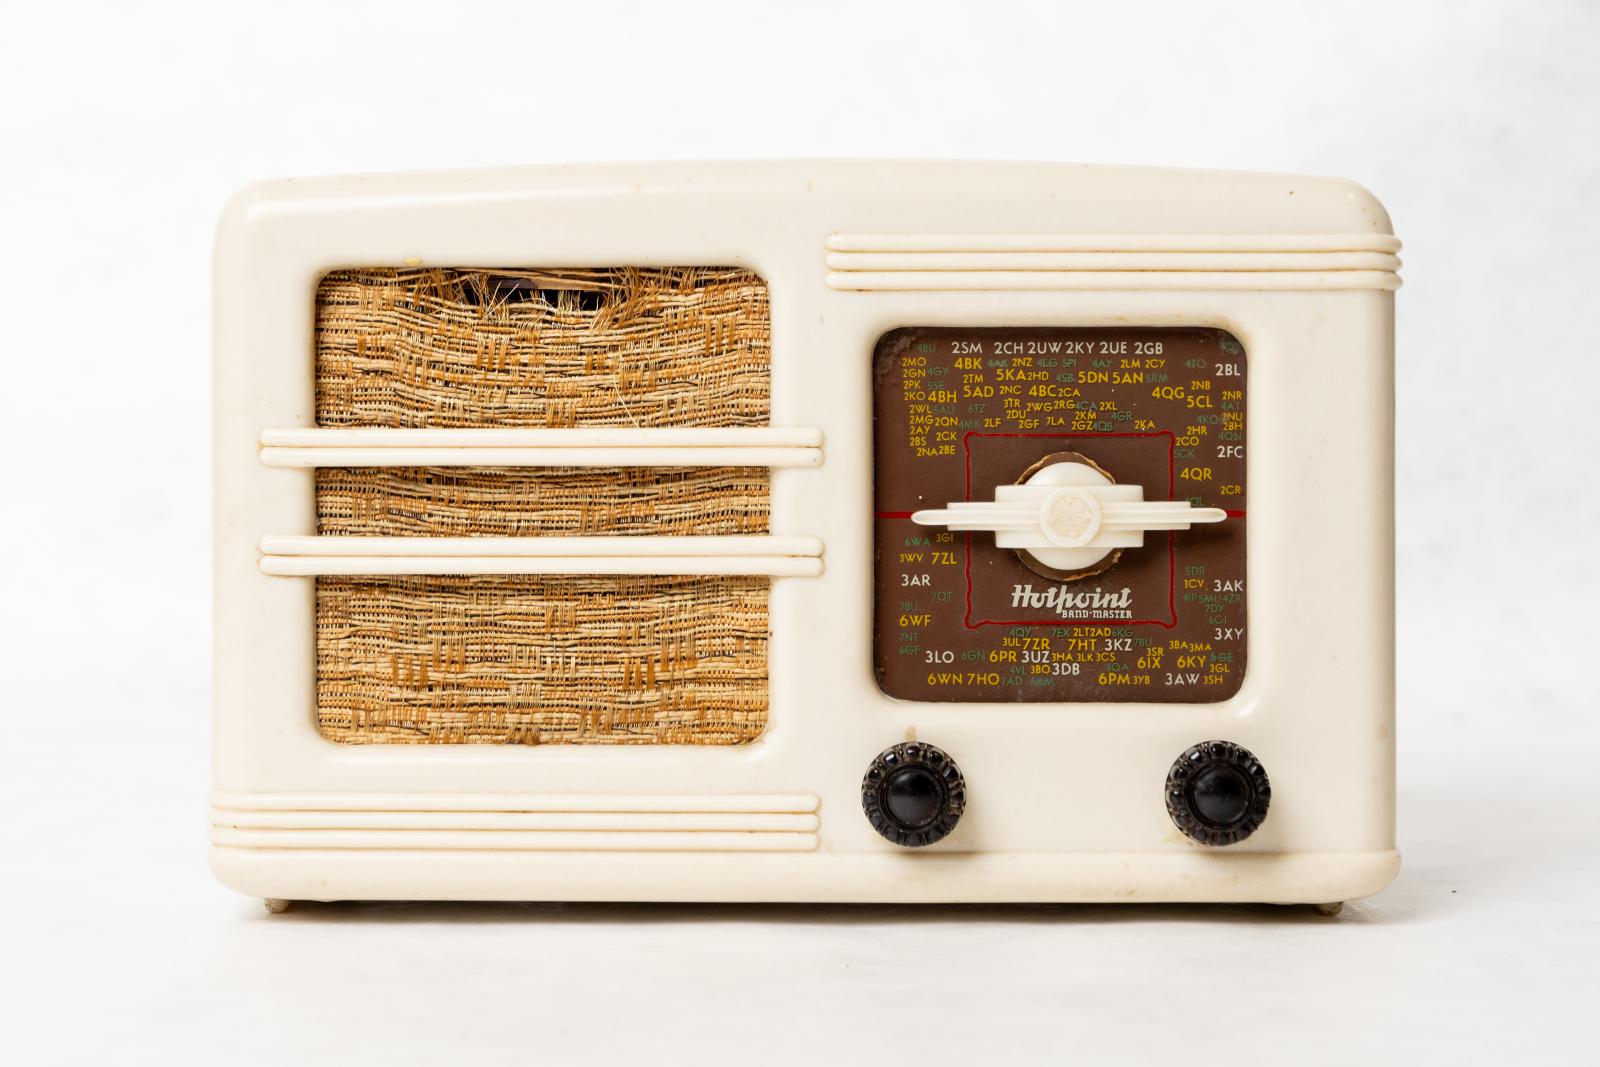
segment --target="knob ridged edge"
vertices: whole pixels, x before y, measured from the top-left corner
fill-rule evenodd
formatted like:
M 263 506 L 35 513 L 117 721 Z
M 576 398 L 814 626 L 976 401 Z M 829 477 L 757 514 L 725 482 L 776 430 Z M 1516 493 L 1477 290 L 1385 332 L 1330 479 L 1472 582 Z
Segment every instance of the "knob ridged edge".
M 1166 778 L 1165 793 L 1167 811 L 1173 822 L 1185 835 L 1202 844 L 1212 846 L 1227 846 L 1243 840 L 1257 830 L 1266 818 L 1271 798 L 1270 782 L 1262 764 L 1250 751 L 1235 743 L 1222 740 L 1209 740 L 1190 747 L 1174 762 Z M 1217 767 L 1226 767 L 1237 773 L 1249 789 L 1241 816 L 1224 824 L 1209 821 L 1196 809 L 1192 790 L 1200 775 Z
M 922 742 L 904 742 L 884 750 L 872 761 L 862 779 L 861 787 L 863 811 L 875 831 L 894 844 L 912 848 L 930 845 L 945 838 L 955 827 L 964 812 L 966 796 L 964 777 L 955 761 L 939 747 Z M 897 821 L 887 807 L 885 792 L 893 773 L 908 768 L 926 769 L 939 784 L 938 809 L 931 821 L 924 826 L 908 827 Z

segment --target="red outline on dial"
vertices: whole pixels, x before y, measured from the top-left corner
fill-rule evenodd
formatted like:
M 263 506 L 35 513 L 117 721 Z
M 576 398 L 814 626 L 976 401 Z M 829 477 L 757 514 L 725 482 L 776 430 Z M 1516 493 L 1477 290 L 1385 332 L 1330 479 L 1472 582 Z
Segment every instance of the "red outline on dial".
M 1124 625 L 1155 625 L 1170 629 L 1178 625 L 1175 598 L 1175 531 L 1169 533 L 1169 622 L 1158 619 L 1115 620 L 1091 619 L 1027 620 L 972 620 L 971 533 L 965 535 L 965 611 L 962 625 L 969 630 L 975 630 L 987 625 L 1026 626 Z M 1142 438 L 1167 437 L 1169 452 L 1169 500 L 1175 492 L 1175 435 L 1172 431 L 1091 433 L 984 433 L 969 430 L 962 438 L 965 457 L 965 500 L 971 500 L 970 443 L 973 437 L 1022 438 Z

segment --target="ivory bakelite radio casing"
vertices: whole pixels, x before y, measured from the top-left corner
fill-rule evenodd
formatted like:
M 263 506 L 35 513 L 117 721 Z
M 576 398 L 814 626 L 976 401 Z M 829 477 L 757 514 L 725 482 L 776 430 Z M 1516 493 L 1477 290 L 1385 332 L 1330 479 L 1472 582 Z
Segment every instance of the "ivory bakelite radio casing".
M 1381 204 L 1351 182 L 1305 177 L 998 163 L 854 162 L 609 165 L 275 182 L 245 189 L 226 210 L 216 249 L 216 701 L 211 865 L 226 885 L 265 898 L 869 901 L 1340 901 L 1377 892 L 1395 876 L 1392 583 L 1392 358 L 1398 244 Z

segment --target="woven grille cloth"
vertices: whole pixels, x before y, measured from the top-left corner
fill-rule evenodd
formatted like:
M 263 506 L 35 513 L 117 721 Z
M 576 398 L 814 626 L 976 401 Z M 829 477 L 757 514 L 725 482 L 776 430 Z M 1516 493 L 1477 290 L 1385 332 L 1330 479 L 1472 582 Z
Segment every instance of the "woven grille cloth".
M 320 728 L 332 740 L 348 743 L 738 744 L 757 737 L 767 721 L 767 579 L 763 577 L 406 576 L 318 578 L 316 586 L 317 703 Z M 747 271 L 721 268 L 565 270 L 339 270 L 326 276 L 317 293 L 316 412 L 324 427 L 710 427 L 767 425 L 770 411 L 769 316 L 766 285 Z M 770 474 L 765 468 L 409 468 L 325 468 L 315 474 L 319 534 L 354 536 L 704 535 L 766 533 Z

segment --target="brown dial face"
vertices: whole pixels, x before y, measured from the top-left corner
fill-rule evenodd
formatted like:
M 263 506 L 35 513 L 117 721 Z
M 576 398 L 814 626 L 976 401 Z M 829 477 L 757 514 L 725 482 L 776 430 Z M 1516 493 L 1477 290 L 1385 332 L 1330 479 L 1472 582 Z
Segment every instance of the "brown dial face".
M 873 663 L 880 688 L 898 699 L 952 702 L 1216 702 L 1238 692 L 1246 665 L 1246 360 L 1242 346 L 1226 331 L 1196 328 L 940 328 L 901 328 L 881 337 L 874 353 L 875 589 Z M 1117 484 L 1142 486 L 1145 501 L 1178 501 L 1226 511 L 1226 519 L 1181 530 L 1145 531 L 1142 545 L 1119 548 L 1091 567 L 1054 568 L 1023 550 L 997 547 L 992 531 L 957 532 L 912 521 L 912 513 L 957 502 L 994 500 L 996 487 L 1018 484 L 1047 463 L 1082 462 Z

